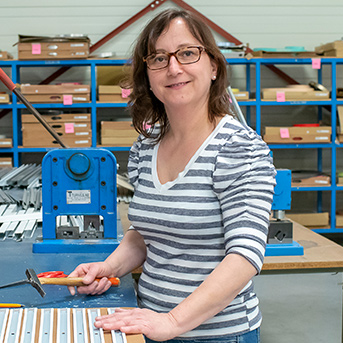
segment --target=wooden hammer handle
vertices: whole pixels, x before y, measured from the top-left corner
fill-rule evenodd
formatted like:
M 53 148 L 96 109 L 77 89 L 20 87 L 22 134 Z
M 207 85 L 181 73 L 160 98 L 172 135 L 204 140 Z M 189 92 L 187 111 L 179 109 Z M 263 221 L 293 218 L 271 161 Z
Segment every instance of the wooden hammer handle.
M 62 278 L 38 278 L 42 285 L 43 284 L 61 285 L 68 286 L 81 286 L 85 285 L 83 282 L 83 278 L 69 277 L 64 277 Z M 111 281 L 112 287 L 121 285 L 120 284 L 120 279 L 118 278 L 109 278 L 109 281 Z M 99 279 L 94 279 L 99 282 L 101 280 Z

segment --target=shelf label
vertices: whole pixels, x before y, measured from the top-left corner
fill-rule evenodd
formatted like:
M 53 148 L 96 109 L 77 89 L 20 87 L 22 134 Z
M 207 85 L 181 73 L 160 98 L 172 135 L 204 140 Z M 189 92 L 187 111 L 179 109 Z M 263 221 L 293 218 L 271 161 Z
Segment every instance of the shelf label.
M 66 105 L 72 105 L 73 103 L 73 99 L 72 95 L 63 95 L 63 104 Z
M 32 45 L 32 49 L 31 53 L 34 55 L 40 55 L 41 53 L 41 44 L 37 43 L 33 43 Z
M 284 102 L 286 101 L 285 92 L 277 92 L 276 95 L 276 101 L 279 102 Z
M 65 123 L 65 133 L 74 133 L 74 124 L 72 123 Z
M 128 98 L 131 92 L 130 89 L 122 89 L 122 98 Z
M 280 128 L 280 137 L 283 138 L 290 138 L 289 129 L 287 128 Z
M 315 69 L 321 69 L 321 59 L 319 58 L 312 58 L 312 68 Z

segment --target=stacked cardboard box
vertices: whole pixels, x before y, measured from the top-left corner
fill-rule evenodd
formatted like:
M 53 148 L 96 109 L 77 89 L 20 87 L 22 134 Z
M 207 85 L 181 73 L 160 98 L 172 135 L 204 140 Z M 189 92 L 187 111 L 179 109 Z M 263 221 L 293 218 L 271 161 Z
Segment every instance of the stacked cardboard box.
M 132 123 L 129 121 L 120 121 L 116 122 L 102 121 L 101 124 L 101 145 L 120 146 L 130 146 L 137 140 L 138 134 L 133 127 Z
M 124 89 L 117 85 L 99 85 L 98 89 L 98 93 L 99 101 L 102 102 L 128 102 L 129 98 L 130 90 Z
M 232 92 L 237 100 L 239 101 L 242 100 L 248 100 L 249 98 L 249 92 L 245 91 L 242 91 L 236 88 L 232 88 Z
M 12 139 L 10 138 L 0 138 L 0 148 L 8 148 L 12 147 Z
M 67 83 L 63 83 L 56 85 L 41 85 L 21 84 L 21 90 L 22 94 L 26 97 L 27 100 L 33 103 L 62 103 L 65 105 L 70 105 L 74 103 L 90 102 L 90 85 Z
M 306 213 L 290 214 L 286 214 L 286 217 L 304 226 L 311 228 L 328 227 L 329 225 L 329 214 L 328 212 L 324 212 L 322 213 Z
M 265 127 L 265 133 L 263 137 L 266 143 L 272 143 L 291 144 L 312 143 L 327 143 L 331 142 L 331 127 L 327 126 L 319 126 L 315 127 L 307 126 L 301 126 L 299 127 Z
M 0 168 L 8 167 L 12 167 L 13 166 L 12 159 L 11 157 L 0 157 Z
M 332 42 L 315 47 L 315 50 L 317 54 L 323 55 L 329 57 L 335 57 L 342 58 L 343 56 L 343 40 L 338 40 L 333 42 Z
M 310 100 L 324 100 L 330 98 L 330 92 L 325 89 L 321 91 L 315 89 L 307 85 L 292 85 L 282 88 L 266 88 L 262 89 L 262 99 L 272 101 L 289 101 L 296 100 L 294 101 L 305 100 L 303 101 Z
M 329 175 L 317 173 L 315 172 L 308 172 L 302 171 L 298 172 L 296 171 L 292 171 L 292 179 L 291 186 L 294 187 L 327 187 L 331 185 L 331 178 Z
M 69 147 L 90 147 L 92 140 L 91 122 L 89 113 L 81 114 L 44 115 L 44 118 L 49 124 L 58 134 Z M 23 147 L 57 147 L 60 145 L 41 124 L 37 120 L 32 114 L 22 114 L 22 129 Z
M 89 38 L 85 36 L 74 37 L 70 36 L 56 36 L 52 37 L 40 36 L 29 36 L 19 35 L 18 48 L 18 59 L 21 60 L 44 59 L 83 59 L 88 58 L 90 42 Z
M 9 53 L 6 51 L 1 51 L 0 49 L 0 60 L 4 60 L 13 59 L 13 56 Z
M 10 100 L 9 95 L 9 94 L 4 93 L 0 93 L 0 103 L 9 103 Z

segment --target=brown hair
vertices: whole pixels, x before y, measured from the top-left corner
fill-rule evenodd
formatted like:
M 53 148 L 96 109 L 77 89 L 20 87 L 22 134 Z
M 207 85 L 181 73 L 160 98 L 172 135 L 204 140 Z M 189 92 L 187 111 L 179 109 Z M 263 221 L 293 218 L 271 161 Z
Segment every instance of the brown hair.
M 159 14 L 148 23 L 139 36 L 134 49 L 131 61 L 132 65 L 131 72 L 129 78 L 122 86 L 133 89 L 130 98 L 129 107 L 135 129 L 146 137 L 149 137 L 151 131 L 145 128 L 146 123 L 153 125 L 158 122 L 161 126 L 161 130 L 159 135 L 155 140 L 160 141 L 168 130 L 169 124 L 163 103 L 155 97 L 150 88 L 146 65 L 142 59 L 149 54 L 155 52 L 155 45 L 158 38 L 169 25 L 172 20 L 176 18 L 182 18 L 187 25 L 192 35 L 204 46 L 209 57 L 216 64 L 217 68 L 216 80 L 211 85 L 208 105 L 209 119 L 213 123 L 215 118 L 231 112 L 229 98 L 226 89 L 229 85 L 227 76 L 226 61 L 217 46 L 213 36 L 210 30 L 202 20 L 190 12 L 184 10 L 174 9 L 167 9 Z

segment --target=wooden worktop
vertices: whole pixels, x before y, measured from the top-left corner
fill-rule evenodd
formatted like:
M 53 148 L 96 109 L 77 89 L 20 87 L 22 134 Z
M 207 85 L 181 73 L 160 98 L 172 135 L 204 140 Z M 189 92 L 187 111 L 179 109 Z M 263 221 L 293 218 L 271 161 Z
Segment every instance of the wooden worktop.
M 266 257 L 263 267 L 263 270 L 283 270 L 306 269 L 336 269 L 343 268 L 343 247 L 299 224 L 293 222 L 293 235 L 294 240 L 304 247 L 304 256 L 288 256 Z
M 294 240 L 304 247 L 304 256 L 286 256 L 266 257 L 263 266 L 263 271 L 271 271 L 317 269 L 343 269 L 343 247 L 299 224 L 293 222 L 293 235 Z M 127 216 L 128 204 L 120 203 L 119 208 L 120 217 L 124 232 L 125 232 L 129 226 L 129 222 Z M 133 272 L 139 272 L 139 268 Z

